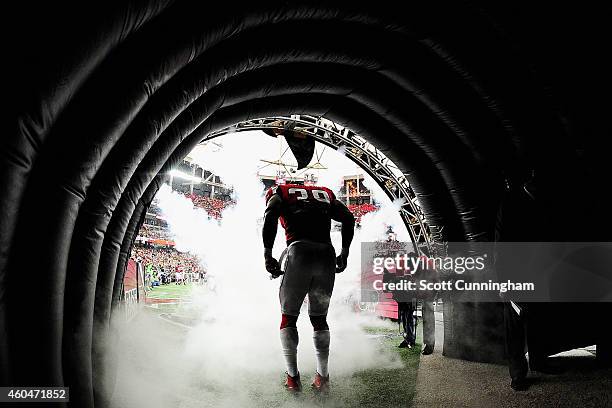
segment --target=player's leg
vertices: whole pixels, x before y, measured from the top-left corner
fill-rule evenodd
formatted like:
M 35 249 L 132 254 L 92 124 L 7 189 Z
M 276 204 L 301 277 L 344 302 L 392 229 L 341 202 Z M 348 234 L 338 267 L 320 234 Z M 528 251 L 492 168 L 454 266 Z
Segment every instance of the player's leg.
M 298 331 L 296 325 L 298 317 L 297 315 L 290 315 L 282 314 L 280 329 L 280 337 L 282 350 L 286 365 L 286 370 L 287 376 L 285 386 L 292 391 L 301 391 L 301 385 L 297 363 L 297 348 L 299 341 Z
M 313 339 L 317 362 L 317 370 L 312 386 L 315 390 L 322 391 L 326 391 L 329 387 L 329 379 L 328 362 L 329 358 L 330 336 L 329 326 L 328 326 L 325 315 L 309 317 L 313 326 Z
M 403 301 L 398 301 L 398 318 L 400 323 L 402 327 L 402 334 L 404 338 L 398 347 L 401 348 L 410 348 L 414 346 L 414 340 L 412 337 L 413 330 L 412 329 L 412 308 L 410 303 Z
M 326 319 L 335 280 L 335 254 L 331 246 L 321 245 L 316 252 L 319 254 L 312 258 L 318 261 L 312 264 L 313 276 L 310 289 L 308 293 L 309 301 L 309 312 L 310 318 L 313 328 L 313 340 L 317 361 L 317 371 L 312 386 L 316 391 L 327 391 L 329 384 L 329 372 L 328 367 L 330 340 L 330 330 Z
M 433 305 L 433 300 L 430 298 L 423 300 L 422 307 L 422 318 L 423 340 L 424 345 L 423 349 L 422 354 L 427 355 L 432 354 L 434 350 L 435 344 L 435 317 Z
M 301 390 L 301 386 L 297 361 L 297 349 L 299 341 L 299 337 L 296 325 L 297 319 L 299 315 L 301 306 L 308 291 L 310 277 L 310 273 L 302 267 L 302 262 L 303 255 L 300 246 L 295 243 L 288 248 L 286 256 L 285 267 L 279 290 L 279 297 L 282 316 L 280 330 L 280 337 L 281 345 L 286 364 L 287 372 L 287 379 L 285 385 L 290 391 L 297 391 Z

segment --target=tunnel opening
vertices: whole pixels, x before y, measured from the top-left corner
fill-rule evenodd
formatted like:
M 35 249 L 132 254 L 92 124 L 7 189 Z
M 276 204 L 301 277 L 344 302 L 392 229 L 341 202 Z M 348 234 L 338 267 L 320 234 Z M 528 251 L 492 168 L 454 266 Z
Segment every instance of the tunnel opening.
M 262 310 L 260 305 L 269 306 L 270 301 L 259 298 L 266 295 L 277 306 L 276 294 L 266 281 L 260 260 L 261 233 L 253 222 L 263 214 L 263 191 L 278 183 L 326 185 L 360 217 L 349 268 L 337 277 L 330 312 L 330 327 L 337 342 L 332 349 L 332 365 L 338 385 L 351 380 L 355 372 L 375 369 L 396 371 L 395 375 L 404 375 L 389 347 L 377 351 L 381 358 L 371 351 L 379 349 L 376 338 L 393 337 L 393 349 L 401 340 L 397 325 L 378 322 L 378 318 L 390 318 L 397 322 L 397 304 L 391 299 L 369 304 L 360 300 L 360 242 L 393 239 L 412 241 L 405 223 L 407 218 L 418 225 L 414 217 L 405 218 L 407 203 L 393 182 L 404 175 L 390 160 L 364 139 L 328 120 L 295 116 L 258 119 L 232 126 L 214 133 L 195 148 L 179 166 L 167 173 L 139 231 L 128 264 L 129 286 L 121 289 L 123 300 L 120 311 L 128 304 L 135 310 L 134 300 L 138 295 L 138 277 L 146 288 L 139 294 L 150 302 L 148 310 L 178 326 L 189 326 L 193 334 L 187 336 L 186 345 L 179 341 L 174 347 L 185 348 L 191 357 L 207 367 L 204 374 L 196 370 L 193 375 L 214 383 L 208 372 L 220 371 L 231 377 L 255 376 L 274 381 L 270 373 L 278 374 L 281 365 L 269 367 L 268 363 L 251 361 L 245 354 L 258 355 L 259 360 L 278 362 L 277 338 L 261 334 L 265 329 L 276 335 L 279 316 L 278 307 Z M 292 121 L 297 121 L 311 132 L 324 128 L 326 133 L 318 136 L 329 143 L 316 145 L 311 164 L 300 171 L 290 171 L 297 167 L 282 136 L 271 137 L 261 132 L 270 123 L 280 130 L 288 128 Z M 120 399 L 134 392 L 133 380 L 123 362 L 119 362 L 116 396 Z M 309 331 L 305 310 L 298 323 L 305 338 L 300 348 L 305 374 L 311 369 L 308 337 Z M 137 327 L 151 336 L 164 337 L 168 331 L 162 328 L 157 335 L 154 324 L 148 325 L 126 308 L 126 313 Z M 145 351 L 154 340 L 147 341 L 124 327 L 121 331 L 136 344 L 123 346 Z M 240 262 L 228 269 L 211 253 L 224 253 L 223 260 L 248 255 L 251 266 Z M 184 374 L 176 366 L 151 362 L 163 379 L 172 371 L 176 377 Z M 158 393 L 157 387 L 149 387 L 157 381 L 143 381 L 151 368 L 142 368 L 139 392 Z M 170 274 L 165 270 L 153 278 L 147 274 L 171 256 Z M 227 390 L 221 391 L 205 396 L 193 389 L 188 391 L 193 397 L 217 401 Z M 158 217 L 164 217 L 167 235 L 151 234 Z M 194 260 L 207 271 L 204 285 L 192 270 Z M 364 150 L 377 159 L 367 173 L 363 167 L 366 160 Z M 278 232 L 275 248 L 278 256 L 284 247 L 284 233 Z M 333 147 L 342 153 L 330 152 L 329 132 L 337 134 Z M 332 240 L 339 252 L 339 231 L 332 229 Z M 246 343 L 234 338 L 241 332 L 252 333 Z M 141 354 L 139 360 L 152 362 L 155 354 Z M 259 163 L 257 174 L 251 174 L 252 161 Z M 261 279 L 251 282 L 243 274 L 253 274 Z M 229 279 L 218 274 L 232 274 L 244 278 Z M 240 394 L 252 393 L 250 384 Z M 169 245 L 175 246 L 182 254 L 170 248 L 160 248 Z M 353 159 L 347 148 L 359 143 L 352 151 Z M 184 287 L 192 291 L 190 295 L 182 293 Z M 351 345 L 337 345 L 350 339 Z M 362 317 L 352 316 L 361 309 Z M 120 351 L 121 358 L 132 359 Z M 419 204 L 413 195 L 413 207 Z M 378 181 L 368 174 L 378 174 Z M 226 141 L 241 138 L 232 144 Z M 213 306 L 208 298 L 216 299 Z
M 196 148 L 204 146 L 214 139 L 226 137 L 233 133 L 272 129 L 285 130 L 290 127 L 293 131 L 308 135 L 321 143 L 323 150 L 316 154 L 317 158 L 313 165 L 306 168 L 319 174 L 299 172 L 298 178 L 294 173 L 296 165 L 283 163 L 279 160 L 275 161 L 261 160 L 268 166 L 284 167 L 283 176 L 261 176 L 262 181 L 267 177 L 266 189 L 281 183 L 316 184 L 321 172 L 330 169 L 321 164 L 320 159 L 327 147 L 343 151 L 338 159 L 342 161 L 350 160 L 369 177 L 365 182 L 362 174 L 355 175 L 355 180 L 343 181 L 341 188 L 337 180 L 326 179 L 338 193 L 342 189 L 342 200 L 349 206 L 354 205 L 359 217 L 362 213 L 359 206 L 366 203 L 371 206 L 362 212 L 377 211 L 380 205 L 372 205 L 381 200 L 382 196 L 392 201 L 401 222 L 408 235 L 401 234 L 404 239 L 408 239 L 416 251 L 427 251 L 434 239 L 415 194 L 406 179 L 406 175 L 388 158 L 373 145 L 349 130 L 325 118 L 302 115 L 290 115 L 256 119 L 236 124 L 212 133 L 198 144 Z M 180 190 L 186 195 L 194 197 L 194 185 L 208 185 L 209 189 L 199 193 L 213 199 L 220 195 L 223 203 L 203 203 L 211 212 L 208 217 L 218 218 L 228 203 L 234 203 L 232 188 L 223 184 L 219 176 L 205 168 L 209 164 L 201 159 L 195 160 L 191 157 L 194 149 L 181 164 L 189 166 L 187 171 L 174 169 L 166 172 L 164 184 L 171 186 L 173 190 Z M 157 216 L 160 210 L 158 203 L 153 214 L 147 209 L 134 243 L 145 243 L 144 237 L 147 227 L 157 227 L 155 220 L 145 221 L 148 216 Z M 377 184 L 380 190 L 375 193 L 366 186 Z M 170 242 L 161 238 L 156 244 L 165 245 Z M 241 162 L 236 162 L 234 157 L 234 165 L 240 166 Z M 279 159 L 289 150 L 288 146 Z M 350 171 L 345 170 L 345 177 L 349 175 Z M 223 148 L 214 140 L 213 144 Z M 367 198 L 363 199 L 364 190 Z M 393 238 L 398 235 L 392 232 Z M 221 207 L 220 211 L 213 207 Z

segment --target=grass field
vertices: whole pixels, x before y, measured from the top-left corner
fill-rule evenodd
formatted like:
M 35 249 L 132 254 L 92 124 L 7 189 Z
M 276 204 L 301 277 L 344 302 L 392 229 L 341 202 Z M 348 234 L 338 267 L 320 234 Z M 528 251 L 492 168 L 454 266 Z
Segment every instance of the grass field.
M 195 407 L 241 406 L 258 407 L 355 407 L 388 408 L 411 407 L 414 396 L 421 349 L 420 345 L 412 349 L 402 349 L 396 348 L 401 339 L 396 330 L 372 329 L 368 333 L 381 335 L 373 340 L 373 346 L 398 354 L 403 364 L 400 368 L 381 368 L 359 371 L 351 375 L 332 377 L 330 393 L 324 396 L 315 394 L 310 388 L 311 377 L 302 377 L 303 391 L 296 395 L 288 393 L 282 385 L 284 379 L 281 374 L 273 377 L 237 377 L 236 382 L 240 384 L 240 388 L 229 391 L 224 385 L 207 383 L 194 384 L 206 397 L 205 404 L 196 395 L 193 401 L 181 401 L 180 407 L 190 408 Z
M 171 284 L 157 286 L 147 292 L 147 298 L 154 300 L 169 300 L 184 301 L 189 295 L 192 289 L 193 285 L 189 284 L 183 285 L 177 285 L 170 283 Z
M 231 405 L 241 406 L 248 401 L 249 406 L 268 407 L 316 407 L 320 406 L 331 407 L 365 407 L 390 408 L 411 406 L 414 395 L 421 348 L 419 343 L 414 349 L 400 349 L 396 347 L 402 340 L 396 328 L 376 328 L 366 329 L 367 334 L 372 336 L 372 347 L 379 347 L 382 352 L 389 351 L 398 355 L 402 363 L 402 367 L 388 368 L 383 367 L 356 372 L 351 375 L 332 377 L 332 389 L 326 397 L 315 395 L 309 387 L 310 378 L 303 378 L 304 393 L 291 396 L 282 386 L 283 379 L 280 374 L 276 377 L 260 377 L 235 379 L 240 383 L 239 400 L 231 400 Z M 188 302 L 192 286 L 170 284 L 155 288 L 147 293 L 148 298 L 153 301 L 172 302 L 154 304 L 150 310 L 158 313 L 171 314 L 181 314 L 181 303 Z M 203 383 L 191 385 L 206 395 L 206 403 L 202 403 L 203 398 L 192 395 L 193 399 L 182 400 L 177 406 L 185 407 L 224 406 L 228 404 L 228 394 L 235 394 L 220 384 Z M 420 344 L 420 334 L 417 340 Z

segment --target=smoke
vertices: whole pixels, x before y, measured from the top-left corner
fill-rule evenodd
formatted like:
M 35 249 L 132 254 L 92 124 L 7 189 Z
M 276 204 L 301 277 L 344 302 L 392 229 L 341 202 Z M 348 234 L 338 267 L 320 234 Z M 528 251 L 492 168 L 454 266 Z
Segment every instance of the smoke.
M 184 406 L 253 406 L 255 402 L 248 397 L 257 389 L 261 405 L 274 404 L 273 395 L 279 391 L 284 367 L 278 334 L 280 315 L 278 300 L 279 279 L 271 281 L 264 267 L 261 234 L 261 218 L 265 208 L 264 187 L 257 177 L 257 168 L 261 166 L 260 158 L 278 147 L 275 139 L 249 131 L 224 137 L 220 151 L 202 149 L 190 155 L 203 167 L 212 171 L 233 187 L 236 204 L 224 210 L 222 220 L 209 219 L 204 210 L 195 208 L 189 199 L 165 186 L 160 189 L 157 198 L 179 250 L 190 252 L 198 257 L 207 270 L 208 284 L 193 288 L 190 307 L 180 312 L 196 317 L 194 327 L 184 327 L 171 324 L 150 313 L 143 313 L 131 323 L 121 329 L 120 368 L 115 399 L 119 407 L 157 407 L 176 406 L 179 399 Z M 350 375 L 358 371 L 372 368 L 397 366 L 401 364 L 393 353 L 381 351 L 376 342 L 365 333 L 364 327 L 391 325 L 365 313 L 355 313 L 354 306 L 359 299 L 360 279 L 360 242 L 385 238 L 386 225 L 394 225 L 396 232 L 404 231 L 404 227 L 397 213 L 399 203 L 391 203 L 368 176 L 367 186 L 375 190 L 376 201 L 383 204 L 380 211 L 365 216 L 352 244 L 347 270 L 337 276 L 328 319 L 332 336 L 330 355 L 330 371 L 335 378 Z M 305 382 L 315 371 L 315 357 L 310 323 L 303 308 L 298 324 L 300 339 L 298 350 L 298 363 Z M 343 175 L 358 174 L 356 168 L 341 153 L 329 149 L 326 163 L 334 168 L 321 172 L 319 184 L 338 188 Z M 285 247 L 284 232 L 279 228 L 273 253 L 277 258 Z M 331 237 L 337 253 L 340 249 L 340 232 L 335 230 Z
M 343 184 L 343 177 L 349 175 L 353 175 L 361 173 L 361 171 L 356 164 L 352 163 L 346 157 L 346 146 L 342 146 L 337 150 L 335 150 L 328 148 L 324 150 L 322 159 L 329 166 L 324 170 L 318 171 L 317 175 L 318 179 L 317 184 L 330 188 L 334 193 L 338 194 Z

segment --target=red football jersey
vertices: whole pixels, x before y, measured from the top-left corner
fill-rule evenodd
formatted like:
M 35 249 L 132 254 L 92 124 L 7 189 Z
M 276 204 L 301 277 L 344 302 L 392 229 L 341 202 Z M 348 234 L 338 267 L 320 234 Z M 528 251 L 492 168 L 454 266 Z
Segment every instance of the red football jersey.
M 282 201 L 281 210 L 279 219 L 286 233 L 286 238 L 288 243 L 301 239 L 306 239 L 318 242 L 331 242 L 330 235 L 332 212 L 331 204 L 336 198 L 334 193 L 326 187 L 297 185 L 288 184 L 274 187 L 269 190 L 266 195 L 266 202 L 275 194 L 279 195 Z

